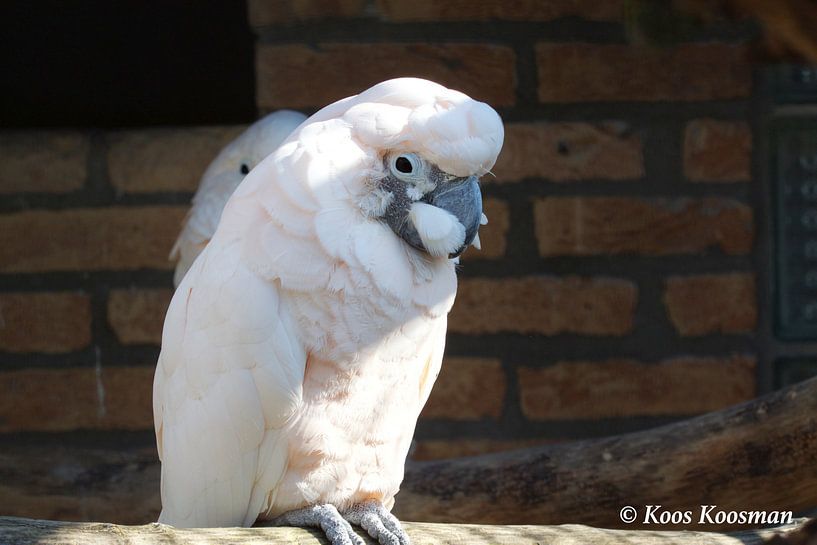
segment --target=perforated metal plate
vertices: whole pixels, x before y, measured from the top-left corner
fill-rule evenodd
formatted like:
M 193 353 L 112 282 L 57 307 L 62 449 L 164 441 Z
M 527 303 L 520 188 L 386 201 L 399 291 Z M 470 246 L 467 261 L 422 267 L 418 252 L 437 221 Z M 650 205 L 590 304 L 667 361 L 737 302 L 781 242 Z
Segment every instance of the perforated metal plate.
M 775 95 L 774 99 L 776 103 L 781 104 L 806 103 L 814 103 L 817 98 L 817 66 L 806 66 L 784 65 L 776 68 L 774 78 Z
M 772 179 L 775 196 L 775 232 L 777 316 L 777 333 L 780 338 L 798 340 L 817 340 L 817 118 L 797 118 L 776 119 L 771 141 L 773 158 Z

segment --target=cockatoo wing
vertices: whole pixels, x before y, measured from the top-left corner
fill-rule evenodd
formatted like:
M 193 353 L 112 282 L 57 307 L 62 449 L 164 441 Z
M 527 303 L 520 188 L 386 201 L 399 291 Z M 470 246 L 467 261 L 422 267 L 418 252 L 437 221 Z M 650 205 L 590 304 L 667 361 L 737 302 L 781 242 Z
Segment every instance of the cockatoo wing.
M 182 527 L 249 526 L 270 501 L 287 463 L 287 445 L 281 431 L 300 403 L 306 356 L 275 284 L 264 281 L 246 267 L 240 258 L 241 244 L 227 234 L 214 238 L 182 281 L 173 298 L 166 317 L 162 349 L 154 383 L 154 414 L 157 442 L 162 465 L 162 513 L 159 521 Z
M 253 169 L 259 162 L 276 149 L 306 118 L 303 114 L 288 110 L 280 110 L 267 115 L 253 124 L 221 151 L 205 171 L 193 200 L 192 207 L 186 218 L 183 228 L 171 252 L 170 258 L 177 260 L 173 283 L 178 286 L 188 269 L 213 236 L 226 203 L 248 171 Z

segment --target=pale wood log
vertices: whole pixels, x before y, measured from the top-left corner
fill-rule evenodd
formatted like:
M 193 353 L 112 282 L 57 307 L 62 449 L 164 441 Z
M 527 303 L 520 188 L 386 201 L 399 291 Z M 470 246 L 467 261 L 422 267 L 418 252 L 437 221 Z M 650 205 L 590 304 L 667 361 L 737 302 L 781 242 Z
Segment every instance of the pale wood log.
M 477 457 L 409 464 L 394 514 L 406 520 L 492 524 L 548 524 L 579 523 L 605 527 L 623 527 L 618 511 L 628 504 L 643 513 L 644 505 L 662 505 L 671 510 L 699 510 L 701 504 L 712 504 L 723 510 L 778 510 L 800 512 L 817 507 L 817 377 L 732 408 L 654 429 L 599 439 L 544 446 Z
M 327 543 L 320 532 L 298 528 L 235 528 L 179 529 L 155 523 L 139 526 L 125 526 L 103 523 L 76 523 L 8 517 L 0 517 L 0 542 L 4 545 L 150 545 L 154 544 L 243 545 L 263 544 L 314 545 Z M 722 534 L 702 532 L 607 530 L 578 525 L 549 526 L 492 526 L 422 523 L 404 523 L 414 545 L 484 545 L 537 545 L 546 543 L 552 545 L 759 545 L 776 535 L 792 533 L 804 524 L 804 519 L 787 526 L 774 529 L 745 531 L 732 534 Z M 368 538 L 366 543 L 375 543 Z

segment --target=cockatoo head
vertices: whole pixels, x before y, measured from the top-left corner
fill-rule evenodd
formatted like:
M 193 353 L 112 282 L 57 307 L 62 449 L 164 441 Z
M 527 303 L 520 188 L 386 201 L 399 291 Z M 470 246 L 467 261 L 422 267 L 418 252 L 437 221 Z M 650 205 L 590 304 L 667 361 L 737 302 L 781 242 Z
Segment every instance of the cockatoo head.
M 280 110 L 267 115 L 255 122 L 225 147 L 211 163 L 204 175 L 200 184 L 200 188 L 228 188 L 226 195 L 233 191 L 248 173 L 263 159 L 275 150 L 297 126 L 307 118 L 304 114 L 290 110 Z
M 412 247 L 435 257 L 457 257 L 475 240 L 482 217 L 482 201 L 478 180 L 495 162 L 503 141 L 503 128 L 499 116 L 492 108 L 461 93 L 425 80 L 410 78 L 402 78 L 384 82 L 353 98 L 355 103 L 342 117 L 349 121 L 358 140 L 378 150 L 379 169 L 373 177 L 369 193 L 362 203 L 363 208 L 386 223 L 396 235 Z
M 401 78 L 382 82 L 363 92 L 326 106 L 301 124 L 278 149 L 251 171 L 227 204 L 216 235 L 240 232 L 249 241 L 259 238 L 266 251 L 257 252 L 258 244 L 245 244 L 258 272 L 278 279 L 289 289 L 303 289 L 316 283 L 335 286 L 344 271 L 373 277 L 384 291 L 405 298 L 405 290 L 422 282 L 431 285 L 436 271 L 454 271 L 450 262 L 475 240 L 482 215 L 482 200 L 477 180 L 494 165 L 505 137 L 500 117 L 490 106 L 428 80 Z M 295 258 L 311 265 L 292 272 L 288 266 Z M 258 206 L 264 213 L 247 213 Z M 290 243 L 294 236 L 300 243 Z M 334 266 L 344 262 L 348 267 Z
M 305 185 L 319 203 L 318 234 L 330 252 L 344 244 L 337 243 L 337 236 L 357 223 L 352 216 L 343 216 L 338 210 L 351 204 L 355 212 L 385 225 L 414 250 L 434 258 L 457 257 L 474 241 L 483 215 L 478 179 L 492 167 L 502 146 L 504 134 L 501 119 L 491 107 L 464 94 L 429 81 L 415 78 L 399 78 L 380 83 L 358 95 L 341 100 L 322 109 L 307 120 L 278 151 L 278 162 L 292 172 L 300 172 Z M 270 198 L 267 205 L 273 216 L 285 214 L 279 199 L 275 202 Z M 300 209 L 310 209 L 301 202 Z

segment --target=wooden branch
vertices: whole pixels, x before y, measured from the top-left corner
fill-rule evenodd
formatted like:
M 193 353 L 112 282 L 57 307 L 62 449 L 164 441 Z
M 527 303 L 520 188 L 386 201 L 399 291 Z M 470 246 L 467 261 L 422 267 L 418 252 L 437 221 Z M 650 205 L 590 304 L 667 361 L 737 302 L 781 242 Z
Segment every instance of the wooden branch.
M 723 510 L 783 510 L 795 513 L 817 506 L 817 377 L 735 407 L 655 429 L 607 438 L 538 447 L 477 457 L 409 464 L 394 513 L 403 520 L 492 524 L 548 524 L 579 523 L 605 527 L 622 527 L 618 512 L 626 505 L 636 507 L 642 519 L 645 505 L 661 505 L 670 511 L 700 510 L 701 504 L 714 505 Z M 735 526 L 723 523 L 719 528 Z
M 155 523 L 141 526 L 124 526 L 102 523 L 75 523 L 7 517 L 0 517 L 0 542 L 4 545 L 65 545 L 72 544 L 95 545 L 158 544 L 169 545 L 195 543 L 199 545 L 254 545 L 286 544 L 295 545 L 315 545 L 327 543 L 320 532 L 298 528 L 235 528 L 179 529 Z M 420 523 L 406 523 L 405 527 L 414 545 L 432 544 L 437 545 L 524 545 L 528 544 L 571 545 L 587 544 L 604 545 L 759 545 L 778 534 L 788 535 L 803 525 L 805 518 L 791 525 L 774 529 L 746 531 L 728 535 L 703 532 L 606 530 L 577 525 L 555 526 L 490 526 Z M 368 538 L 367 543 L 376 543 Z

